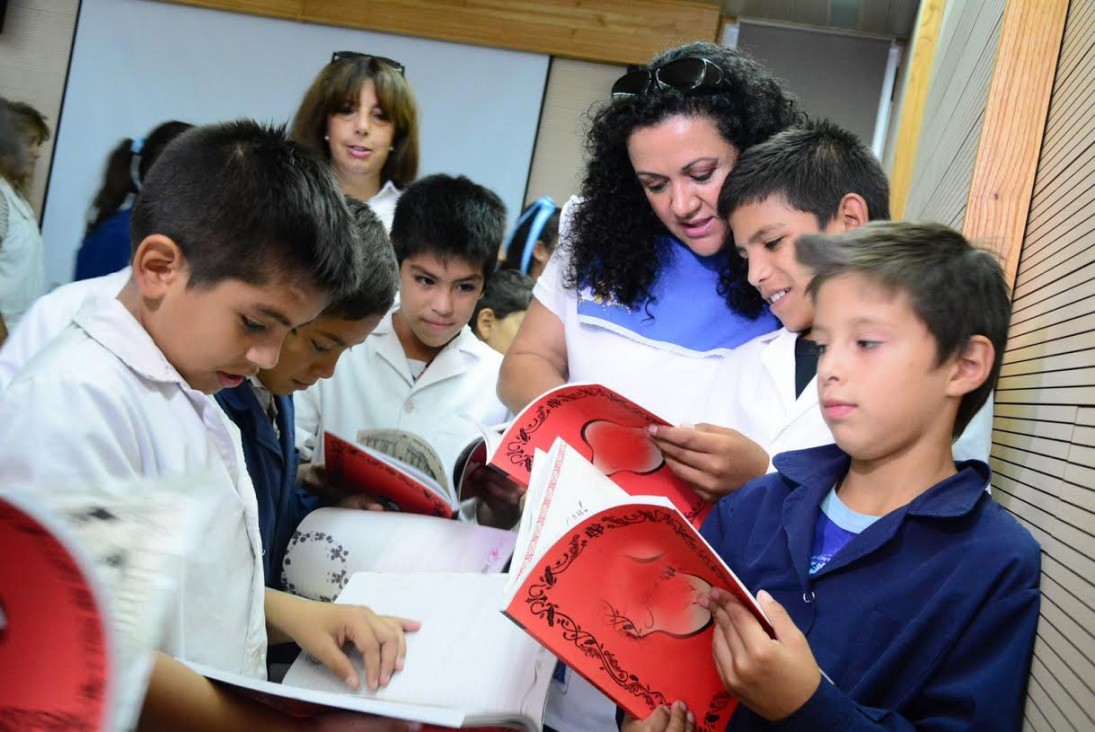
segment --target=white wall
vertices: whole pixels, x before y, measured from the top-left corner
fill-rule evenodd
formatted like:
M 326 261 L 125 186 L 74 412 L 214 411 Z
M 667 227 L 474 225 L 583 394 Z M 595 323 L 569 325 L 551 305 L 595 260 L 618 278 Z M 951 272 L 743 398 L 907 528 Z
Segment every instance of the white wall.
M 421 110 L 421 175 L 437 172 L 462 173 L 496 191 L 505 201 L 512 220 L 520 211 L 532 154 L 548 66 L 547 56 L 248 16 L 144 0 L 86 0 L 82 3 L 43 220 L 49 278 L 56 283 L 71 280 L 75 252 L 82 238 L 87 208 L 100 182 L 108 151 L 123 137 L 141 137 L 160 122 L 171 118 L 200 123 L 246 116 L 283 122 L 290 118 L 310 82 L 335 50 L 356 50 L 396 58 L 405 64 Z

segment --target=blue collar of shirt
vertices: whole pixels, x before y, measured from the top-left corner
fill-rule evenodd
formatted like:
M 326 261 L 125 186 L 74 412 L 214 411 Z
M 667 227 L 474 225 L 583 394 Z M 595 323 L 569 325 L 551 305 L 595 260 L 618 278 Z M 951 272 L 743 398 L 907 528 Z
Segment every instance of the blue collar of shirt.
M 957 465 L 958 472 L 923 493 L 901 509 L 911 515 L 942 518 L 958 517 L 968 514 L 982 497 L 991 477 L 991 471 L 986 463 L 976 460 L 967 460 Z M 782 453 L 773 459 L 774 466 L 783 475 L 800 487 L 806 487 L 809 493 L 819 492 L 817 506 L 828 491 L 847 471 L 850 464 L 850 458 L 837 445 L 826 445 L 809 449 Z
M 835 445 L 827 445 L 805 450 L 782 453 L 773 459 L 774 466 L 789 484 L 790 493 L 784 501 L 782 512 L 789 552 L 803 586 L 807 586 L 813 535 L 822 500 L 829 490 L 848 470 L 851 458 Z M 980 500 L 989 500 L 984 490 L 991 474 L 986 463 L 974 460 L 962 463 L 956 474 L 933 486 L 908 504 L 882 517 L 856 537 L 815 575 L 815 579 L 838 570 L 876 551 L 894 537 L 908 517 L 919 517 L 934 520 L 949 520 L 962 517 L 974 510 Z
M 661 270 L 651 288 L 654 299 L 627 305 L 595 295 L 588 281 L 579 286 L 577 296 L 577 315 L 581 323 L 602 328 L 657 349 L 698 357 L 725 353 L 757 336 L 773 331 L 779 327 L 778 321 L 766 310 L 757 319 L 750 319 L 731 311 L 719 289 L 721 267 L 725 254 L 699 256 L 675 238 L 664 236 L 658 238 L 659 251 L 664 255 Z

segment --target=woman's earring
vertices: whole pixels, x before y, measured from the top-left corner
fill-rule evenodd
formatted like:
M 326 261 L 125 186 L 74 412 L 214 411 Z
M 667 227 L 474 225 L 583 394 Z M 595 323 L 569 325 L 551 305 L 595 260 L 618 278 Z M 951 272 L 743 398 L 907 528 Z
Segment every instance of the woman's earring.
M 391 146 L 390 147 L 390 151 L 394 151 L 395 150 L 395 146 L 393 145 Z
M 330 140 L 329 134 L 325 134 L 324 137 L 325 142 Z

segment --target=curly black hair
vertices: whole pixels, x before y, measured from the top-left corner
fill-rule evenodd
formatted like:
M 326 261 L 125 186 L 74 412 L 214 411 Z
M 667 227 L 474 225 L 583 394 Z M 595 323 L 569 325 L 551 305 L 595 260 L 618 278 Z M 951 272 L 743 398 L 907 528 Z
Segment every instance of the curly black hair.
M 608 102 L 592 113 L 586 144 L 587 167 L 580 191 L 581 200 L 572 217 L 568 244 L 572 251 L 563 283 L 570 289 L 589 283 L 597 295 L 630 305 L 653 301 L 652 289 L 669 253 L 667 247 L 658 245 L 657 237 L 669 234 L 649 204 L 629 158 L 626 142 L 636 128 L 653 126 L 674 115 L 709 116 L 715 123 L 721 135 L 740 151 L 768 139 L 772 135 L 805 119 L 792 96 L 757 62 L 733 49 L 705 42 L 695 42 L 663 51 L 650 61 L 652 69 L 682 57 L 702 57 L 719 66 L 729 87 L 728 92 L 692 96 L 673 89 L 655 90 L 631 99 Z M 747 317 L 758 317 L 763 310 L 763 299 L 746 281 L 746 264 L 726 246 L 719 290 L 732 310 Z

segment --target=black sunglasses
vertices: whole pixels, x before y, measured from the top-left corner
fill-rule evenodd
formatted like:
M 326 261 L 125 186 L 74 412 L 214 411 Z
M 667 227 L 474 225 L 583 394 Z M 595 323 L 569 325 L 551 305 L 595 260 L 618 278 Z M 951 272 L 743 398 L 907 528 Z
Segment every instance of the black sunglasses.
M 656 88 L 660 90 L 674 89 L 686 94 L 700 94 L 717 92 L 726 88 L 722 70 L 714 63 L 702 57 L 686 57 L 669 62 L 655 69 L 641 69 L 630 72 L 619 78 L 613 85 L 611 93 L 613 101 L 631 99 L 649 92 Z
M 357 52 L 351 51 L 337 51 L 332 54 L 331 63 L 335 63 L 343 60 L 356 59 L 363 59 L 367 60 L 371 59 L 390 67 L 397 71 L 401 75 L 405 75 L 405 68 L 403 64 L 390 58 Z

